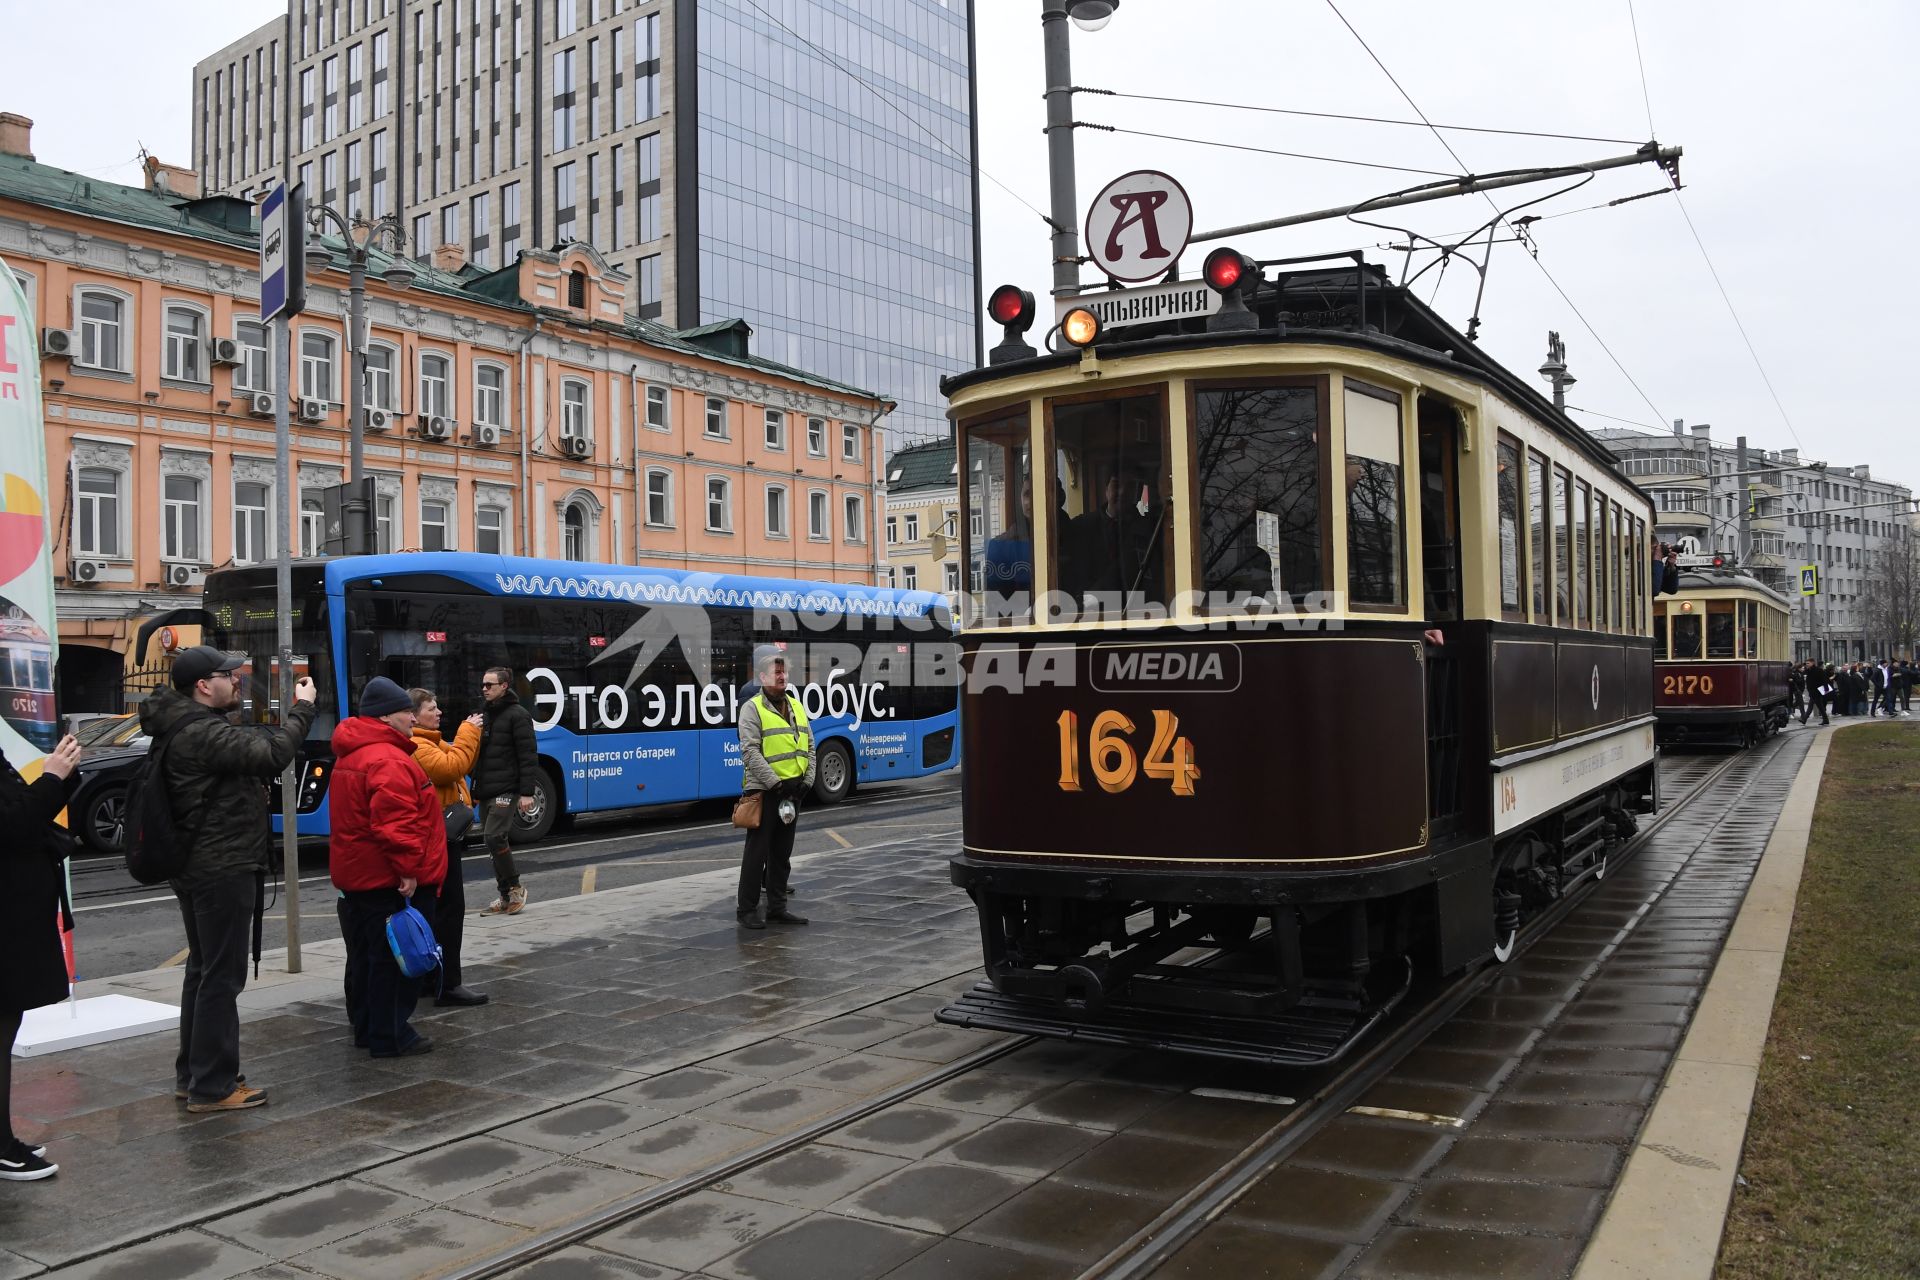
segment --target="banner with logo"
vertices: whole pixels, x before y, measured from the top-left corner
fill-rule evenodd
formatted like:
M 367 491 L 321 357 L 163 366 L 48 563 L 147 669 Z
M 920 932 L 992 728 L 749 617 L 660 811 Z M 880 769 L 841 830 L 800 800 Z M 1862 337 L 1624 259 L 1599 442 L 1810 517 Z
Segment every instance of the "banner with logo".
M 0 746 L 9 762 L 29 778 L 37 775 L 39 760 L 61 737 L 55 712 L 54 681 L 57 645 L 50 532 L 46 443 L 35 314 L 10 267 L 0 258 Z

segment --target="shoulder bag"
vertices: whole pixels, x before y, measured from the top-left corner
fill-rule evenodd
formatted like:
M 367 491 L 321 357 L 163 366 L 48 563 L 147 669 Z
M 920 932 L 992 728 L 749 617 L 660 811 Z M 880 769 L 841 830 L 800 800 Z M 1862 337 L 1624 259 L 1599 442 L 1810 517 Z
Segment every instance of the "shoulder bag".
M 732 813 L 732 825 L 747 830 L 759 829 L 762 821 L 763 800 L 765 793 L 761 791 L 752 791 L 744 794 L 737 800 Z

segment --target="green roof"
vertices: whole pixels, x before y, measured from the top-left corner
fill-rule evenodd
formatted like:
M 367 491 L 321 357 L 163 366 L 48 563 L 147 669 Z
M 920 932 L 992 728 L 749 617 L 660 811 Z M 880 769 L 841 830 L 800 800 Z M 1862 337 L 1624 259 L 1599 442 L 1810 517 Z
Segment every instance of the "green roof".
M 246 231 L 238 230 L 244 201 L 218 196 L 194 199 L 91 178 L 11 154 L 0 154 L 0 197 L 115 223 L 193 238 L 257 252 L 258 219 L 246 218 Z M 596 322 L 592 327 L 691 356 L 759 371 L 848 397 L 886 401 L 875 392 L 752 355 L 732 353 L 715 339 L 745 327 L 744 320 L 727 319 L 680 331 L 627 315 L 621 323 Z M 538 310 L 519 296 L 517 264 L 487 272 L 450 273 L 410 259 L 416 290 L 477 302 L 530 316 Z M 378 249 L 369 252 L 369 275 L 378 276 L 395 258 Z M 335 237 L 323 237 L 343 267 L 343 242 Z
M 954 445 L 949 441 L 937 441 L 905 447 L 895 451 L 886 463 L 887 493 L 895 495 L 916 490 L 949 488 L 957 486 L 957 477 L 954 473 Z

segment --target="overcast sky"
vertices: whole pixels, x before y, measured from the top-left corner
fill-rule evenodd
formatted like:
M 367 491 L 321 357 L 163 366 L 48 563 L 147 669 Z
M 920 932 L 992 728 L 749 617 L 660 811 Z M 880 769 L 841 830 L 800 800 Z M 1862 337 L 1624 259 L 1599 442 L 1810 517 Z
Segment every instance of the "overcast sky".
M 1910 53 L 1920 42 L 1920 6 L 1901 0 L 1845 0 L 1816 7 L 1771 0 L 1640 0 L 1638 14 L 1655 137 L 1685 147 L 1683 199 L 1786 411 L 1776 408 L 1671 195 L 1544 221 L 1533 227 L 1541 262 L 1572 301 L 1569 307 L 1519 245 L 1498 246 L 1480 307 L 1482 344 L 1508 366 L 1533 377 L 1550 328 L 1562 332 L 1588 426 L 1612 425 L 1601 413 L 1651 426 L 1683 418 L 1763 448 L 1790 448 L 1920 485 L 1920 445 L 1900 406 L 1911 361 L 1902 325 L 1920 278 L 1909 233 L 1919 185 L 1911 134 L 1920 112 Z M 1535 0 L 1334 0 L 1432 122 L 1601 136 L 1634 145 L 1448 132 L 1453 149 L 1474 172 L 1624 154 L 1650 135 L 1626 0 L 1544 5 Z M 37 157 L 50 164 L 133 183 L 138 147 L 189 164 L 192 63 L 284 10 L 278 0 L 111 0 L 90 10 L 83 62 L 68 13 L 39 5 L 12 15 L 10 72 L 0 107 L 34 117 Z M 1141 94 L 1408 119 L 1413 111 L 1325 0 L 1126 0 L 1105 31 L 1072 34 L 1075 84 Z M 1017 281 L 1043 297 L 1050 281 L 1047 229 L 1031 206 L 1047 208 L 1039 0 L 978 0 L 984 284 Z M 1359 201 L 1430 178 L 1158 139 L 1077 130 L 1081 200 L 1110 178 L 1140 166 L 1166 169 L 1186 186 L 1202 228 Z M 1458 167 L 1430 131 L 1109 97 L 1080 97 L 1077 119 L 1131 129 L 1453 173 Z M 1402 256 L 1375 249 L 1390 233 L 1332 221 L 1237 240 L 1259 258 L 1363 248 L 1397 270 Z M 1548 215 L 1662 187 L 1651 166 L 1617 170 L 1525 212 Z M 1381 215 L 1430 235 L 1469 230 L 1492 214 L 1477 195 Z M 1437 307 L 1462 329 L 1473 311 L 1476 276 L 1457 262 L 1440 283 Z M 1554 190 L 1543 185 L 1494 193 L 1506 207 Z M 1572 310 L 1576 306 L 1619 360 L 1623 374 Z

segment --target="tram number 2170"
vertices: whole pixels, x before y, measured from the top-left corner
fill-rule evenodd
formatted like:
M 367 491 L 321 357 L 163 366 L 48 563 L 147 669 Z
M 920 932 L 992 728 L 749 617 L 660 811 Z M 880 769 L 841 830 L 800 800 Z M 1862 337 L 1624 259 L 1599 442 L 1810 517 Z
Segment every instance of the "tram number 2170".
M 1663 677 L 1663 695 L 1668 696 L 1685 696 L 1695 694 L 1711 695 L 1714 688 L 1712 675 L 1688 675 L 1668 674 Z
M 1131 788 L 1141 774 L 1150 779 L 1168 781 L 1175 796 L 1195 796 L 1195 784 L 1201 775 L 1191 741 L 1178 733 L 1178 716 L 1167 710 L 1153 710 L 1154 721 L 1151 741 L 1143 761 L 1128 737 L 1136 731 L 1136 724 L 1122 712 L 1110 709 L 1099 712 L 1090 723 L 1086 753 L 1097 785 L 1107 793 L 1118 794 Z M 1083 791 L 1081 739 L 1078 714 L 1069 709 L 1058 716 L 1060 759 L 1059 788 L 1065 792 Z

